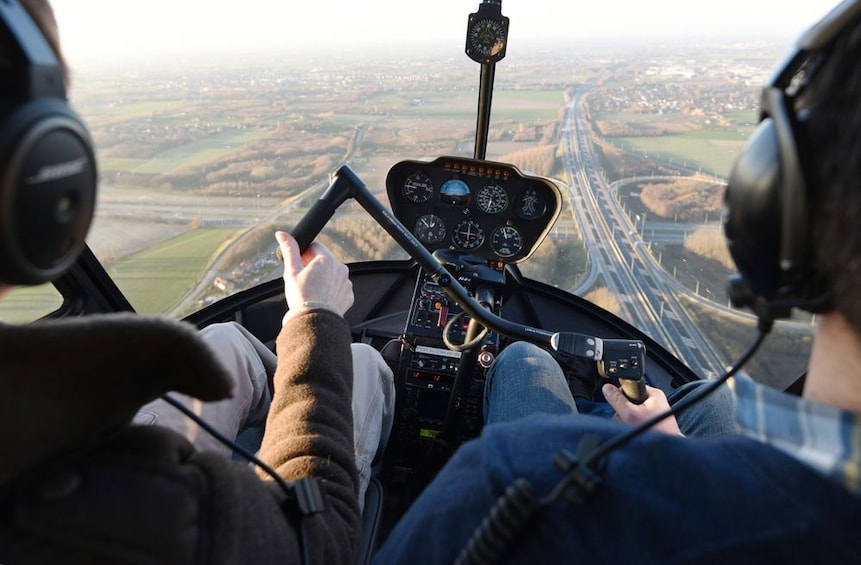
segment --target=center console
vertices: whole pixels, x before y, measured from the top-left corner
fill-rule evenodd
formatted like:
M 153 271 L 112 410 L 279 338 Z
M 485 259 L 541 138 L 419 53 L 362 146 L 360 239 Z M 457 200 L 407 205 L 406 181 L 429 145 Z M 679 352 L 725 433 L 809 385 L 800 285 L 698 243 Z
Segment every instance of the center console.
M 477 436 L 481 432 L 483 395 L 486 374 L 500 348 L 499 335 L 475 324 L 426 271 L 422 270 L 417 279 L 402 341 L 400 360 L 395 377 L 397 398 L 394 429 L 396 434 L 390 439 L 389 450 L 395 474 L 407 478 L 419 468 L 427 468 L 430 459 L 438 458 L 441 465 L 456 446 Z M 484 305 L 498 315 L 501 308 L 498 299 L 503 279 L 502 265 L 495 267 L 480 261 L 476 264 L 447 263 L 447 268 L 472 295 L 483 297 Z

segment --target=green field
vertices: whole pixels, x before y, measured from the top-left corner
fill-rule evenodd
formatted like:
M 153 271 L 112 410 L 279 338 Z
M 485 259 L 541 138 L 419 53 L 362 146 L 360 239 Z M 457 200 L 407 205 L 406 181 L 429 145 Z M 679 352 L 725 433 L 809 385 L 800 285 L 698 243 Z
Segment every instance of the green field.
M 410 92 L 408 97 L 402 93 L 384 93 L 371 98 L 372 102 L 381 107 L 399 107 L 397 113 L 399 117 L 418 117 L 438 119 L 464 119 L 470 122 L 474 120 L 478 101 L 476 92 L 466 91 L 440 92 L 438 91 Z M 492 115 L 494 120 L 503 121 L 515 121 L 523 123 L 551 121 L 557 119 L 564 102 L 563 94 L 559 91 L 531 90 L 507 90 L 494 93 L 492 104 Z M 419 99 L 421 103 L 414 102 Z
M 564 96 L 561 91 L 553 91 L 511 90 L 494 93 L 492 112 L 493 120 L 512 121 L 525 124 L 536 122 L 556 121 L 559 117 L 565 103 Z
M 126 102 L 121 104 L 109 103 L 94 104 L 92 111 L 88 111 L 87 105 L 82 105 L 81 109 L 86 115 L 86 120 L 89 127 L 94 130 L 105 126 L 109 126 L 117 123 L 142 119 L 150 119 L 154 116 L 169 116 L 187 110 L 188 104 L 183 100 L 146 100 L 138 102 Z
M 721 123 L 678 113 L 666 113 L 660 115 L 649 113 L 595 111 L 593 117 L 600 127 L 613 132 L 625 132 L 619 134 L 609 133 L 605 135 L 606 140 L 622 149 L 671 166 L 692 169 L 723 178 L 727 177 L 737 156 L 756 126 L 755 115 L 751 112 L 728 112 L 722 115 Z
M 217 252 L 236 235 L 236 229 L 197 229 L 107 265 L 107 270 L 137 311 L 143 313 L 165 313 L 181 301 L 196 284 Z
M 62 304 L 62 298 L 52 284 L 46 284 L 35 287 L 18 287 L 10 295 L 0 302 L 0 320 L 4 323 L 26 323 L 51 313 L 59 308 Z
M 213 135 L 201 140 L 179 146 L 163 152 L 133 170 L 135 172 L 149 174 L 161 174 L 196 167 L 216 160 L 235 151 L 235 148 L 265 136 L 270 132 L 263 130 L 232 130 Z
M 750 131 L 743 132 L 719 130 L 697 130 L 673 135 L 614 138 L 615 143 L 624 150 L 646 155 L 648 158 L 678 166 L 682 166 L 723 178 L 727 177 L 737 156 L 743 147 Z

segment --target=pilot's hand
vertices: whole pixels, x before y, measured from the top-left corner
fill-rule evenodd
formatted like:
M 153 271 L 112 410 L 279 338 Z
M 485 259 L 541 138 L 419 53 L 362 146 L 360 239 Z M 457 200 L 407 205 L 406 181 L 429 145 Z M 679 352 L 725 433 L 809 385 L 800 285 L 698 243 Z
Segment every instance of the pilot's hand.
M 285 232 L 277 231 L 275 235 L 284 260 L 284 272 L 285 296 L 289 309 L 286 318 L 297 311 L 313 308 L 323 308 L 331 310 L 342 316 L 353 303 L 354 296 L 347 266 L 337 260 L 323 244 L 314 242 L 308 247 L 304 254 L 300 254 L 298 246 L 294 238 Z
M 616 411 L 616 419 L 626 423 L 635 425 L 646 421 L 659 414 L 667 411 L 670 407 L 663 390 L 646 385 L 648 397 L 641 405 L 633 404 L 627 399 L 621 389 L 610 383 L 605 383 L 602 388 L 603 395 L 607 401 Z M 672 435 L 682 435 L 677 422 L 674 416 L 669 416 L 656 424 L 653 429 Z

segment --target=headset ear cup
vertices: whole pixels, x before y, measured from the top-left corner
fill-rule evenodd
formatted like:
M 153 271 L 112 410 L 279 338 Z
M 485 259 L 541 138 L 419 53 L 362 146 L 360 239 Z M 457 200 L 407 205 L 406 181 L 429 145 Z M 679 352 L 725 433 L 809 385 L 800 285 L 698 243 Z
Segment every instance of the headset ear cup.
M 725 209 L 724 230 L 730 252 L 739 270 L 740 275 L 756 295 L 770 301 L 777 295 L 781 282 L 780 260 L 781 244 L 781 171 L 780 152 L 773 120 L 767 117 L 759 125 L 750 138 L 733 166 L 724 197 Z
M 94 214 L 97 178 L 95 156 L 87 129 L 65 102 L 57 99 L 37 99 L 16 108 L 0 126 L 0 220 L 0 280 L 13 284 L 40 284 L 58 277 L 74 263 L 82 249 Z

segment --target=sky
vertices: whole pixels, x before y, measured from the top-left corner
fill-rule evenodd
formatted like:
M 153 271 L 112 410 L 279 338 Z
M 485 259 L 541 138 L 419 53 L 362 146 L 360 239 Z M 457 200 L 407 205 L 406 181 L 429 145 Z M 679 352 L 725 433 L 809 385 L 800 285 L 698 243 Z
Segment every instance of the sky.
M 269 48 L 319 47 L 348 52 L 364 45 L 396 46 L 406 44 L 463 44 L 468 14 L 477 10 L 480 0 L 427 0 L 423 2 L 404 0 L 230 0 L 149 0 L 140 3 L 127 0 L 52 0 L 66 53 L 71 60 L 140 54 L 155 55 L 189 50 L 230 51 Z M 510 19 L 509 45 L 561 38 L 571 41 L 622 42 L 633 40 L 661 41 L 685 38 L 779 39 L 791 44 L 793 39 L 837 4 L 837 0 L 651 0 L 504 0 L 501 12 Z

